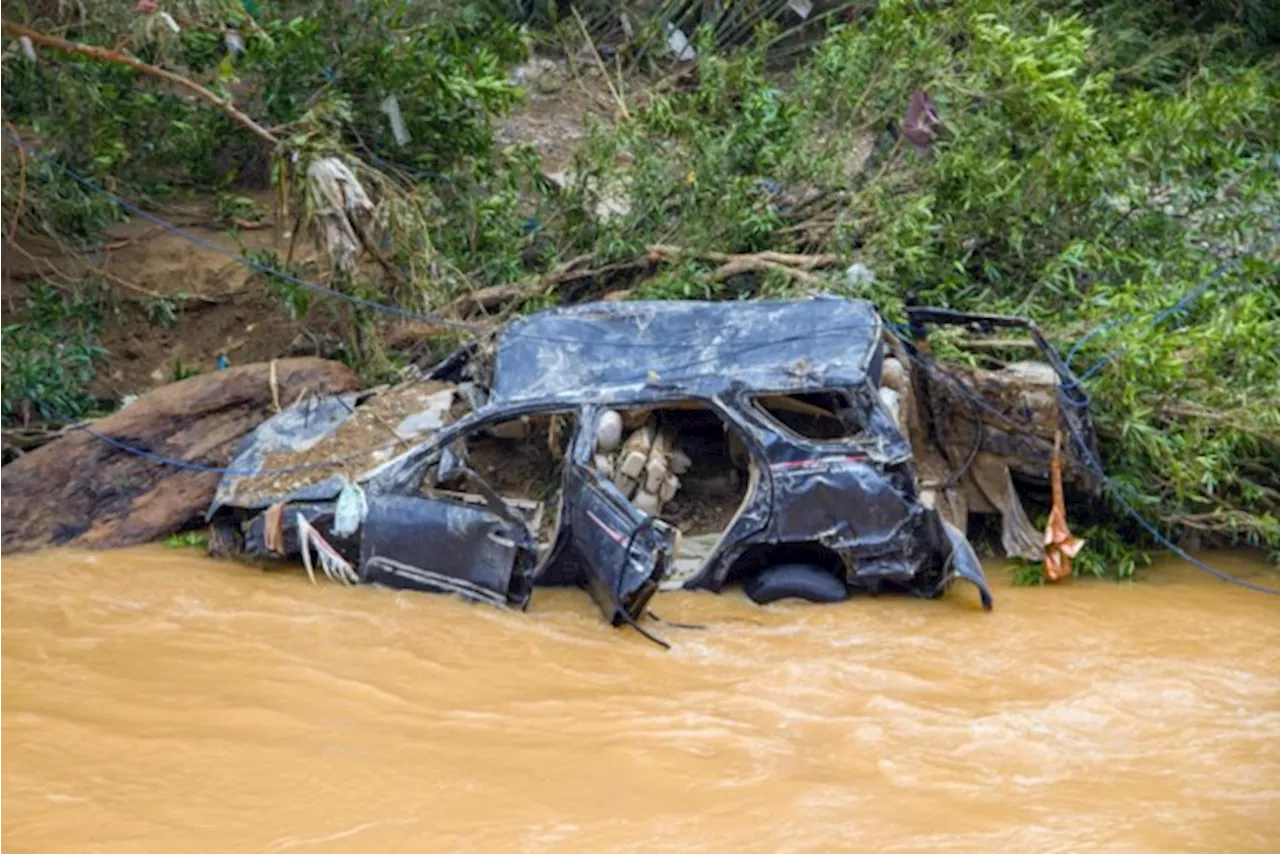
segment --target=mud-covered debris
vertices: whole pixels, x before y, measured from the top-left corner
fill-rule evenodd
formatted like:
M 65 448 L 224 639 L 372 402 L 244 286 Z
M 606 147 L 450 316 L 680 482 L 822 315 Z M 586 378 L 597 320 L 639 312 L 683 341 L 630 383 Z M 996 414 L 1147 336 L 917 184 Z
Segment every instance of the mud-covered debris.
M 364 399 L 353 396 L 304 401 L 286 418 L 273 420 L 257 437 L 257 445 L 242 450 L 235 461 L 237 470 L 257 468 L 265 471 L 261 475 L 228 479 L 218 501 L 254 506 L 334 478 L 356 481 L 363 474 L 408 449 L 454 421 L 453 408 L 458 394 L 454 385 L 430 380 L 412 382 L 380 391 Z

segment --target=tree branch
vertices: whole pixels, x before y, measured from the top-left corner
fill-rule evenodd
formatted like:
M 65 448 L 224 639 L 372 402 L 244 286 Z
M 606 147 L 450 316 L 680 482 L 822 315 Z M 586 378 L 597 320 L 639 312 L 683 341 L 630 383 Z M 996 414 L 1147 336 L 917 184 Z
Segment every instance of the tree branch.
M 272 146 L 279 146 L 281 140 L 234 106 L 230 99 L 221 98 L 205 87 L 183 76 L 143 62 L 119 52 L 96 46 L 73 42 L 32 29 L 23 25 L 0 20 L 0 30 L 15 36 L 26 36 L 33 43 L 65 52 L 77 54 L 99 60 L 124 65 L 137 71 L 166 81 L 189 90 L 205 101 L 226 113 L 230 118 Z

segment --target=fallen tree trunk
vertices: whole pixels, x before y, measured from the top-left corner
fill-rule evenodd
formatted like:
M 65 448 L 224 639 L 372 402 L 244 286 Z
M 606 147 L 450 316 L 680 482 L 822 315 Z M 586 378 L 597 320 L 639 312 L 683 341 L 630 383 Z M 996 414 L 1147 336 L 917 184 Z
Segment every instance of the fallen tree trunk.
M 123 450 L 84 430 L 74 430 L 4 467 L 0 511 L 5 551 L 27 550 L 50 546 L 109 548 L 146 542 L 198 523 L 212 499 L 221 475 L 206 468 L 226 467 L 241 439 L 280 407 L 287 406 L 305 395 L 349 392 L 362 387 L 358 377 L 343 364 L 314 358 L 300 358 L 241 366 L 195 377 L 159 388 L 120 411 L 88 426 L 97 434 L 195 468 L 175 467 Z

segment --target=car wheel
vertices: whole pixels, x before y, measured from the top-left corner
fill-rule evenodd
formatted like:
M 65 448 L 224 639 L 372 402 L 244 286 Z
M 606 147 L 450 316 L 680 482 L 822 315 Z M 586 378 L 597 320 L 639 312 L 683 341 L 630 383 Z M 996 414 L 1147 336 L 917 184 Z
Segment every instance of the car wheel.
M 841 601 L 848 597 L 848 591 L 843 581 L 826 569 L 811 564 L 793 563 L 774 566 L 762 571 L 747 581 L 744 587 L 747 596 L 756 604 L 763 605 L 789 598 L 796 598 L 811 602 L 826 603 Z

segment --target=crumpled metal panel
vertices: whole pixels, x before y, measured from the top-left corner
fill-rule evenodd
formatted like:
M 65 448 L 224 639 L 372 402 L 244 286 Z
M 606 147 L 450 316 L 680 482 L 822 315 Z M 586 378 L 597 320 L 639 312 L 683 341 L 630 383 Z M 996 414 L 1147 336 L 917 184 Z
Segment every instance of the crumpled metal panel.
M 628 618 L 638 619 L 674 559 L 675 534 L 672 529 L 632 507 L 610 483 L 589 467 L 573 466 L 567 474 L 565 487 L 568 548 L 556 557 L 579 569 L 593 598 L 607 619 L 615 624 Z
M 333 433 L 359 410 L 357 405 L 370 394 L 363 392 L 336 396 L 306 398 L 269 418 L 243 440 L 219 485 L 207 515 L 211 518 L 221 508 L 261 509 L 281 501 L 303 502 L 334 500 L 347 483 L 343 476 L 335 474 L 277 494 L 246 498 L 239 494 L 239 487 L 263 475 L 271 475 L 265 459 L 272 454 L 300 454 L 310 449 Z M 351 478 L 357 483 L 371 482 L 373 490 L 388 492 L 412 491 L 433 459 L 420 451 L 444 426 L 454 390 L 444 389 L 428 397 L 436 403 L 393 424 L 395 435 L 410 445 L 409 449 L 387 459 L 396 446 L 390 441 L 370 453 L 355 452 L 349 462 L 357 471 Z
M 709 397 L 734 387 L 778 391 L 860 384 L 869 374 L 883 327 L 874 306 L 866 301 L 821 297 L 803 300 L 736 302 L 661 301 L 601 302 L 544 311 L 511 322 L 498 338 L 491 401 L 495 406 L 550 399 L 639 402 L 683 393 Z

